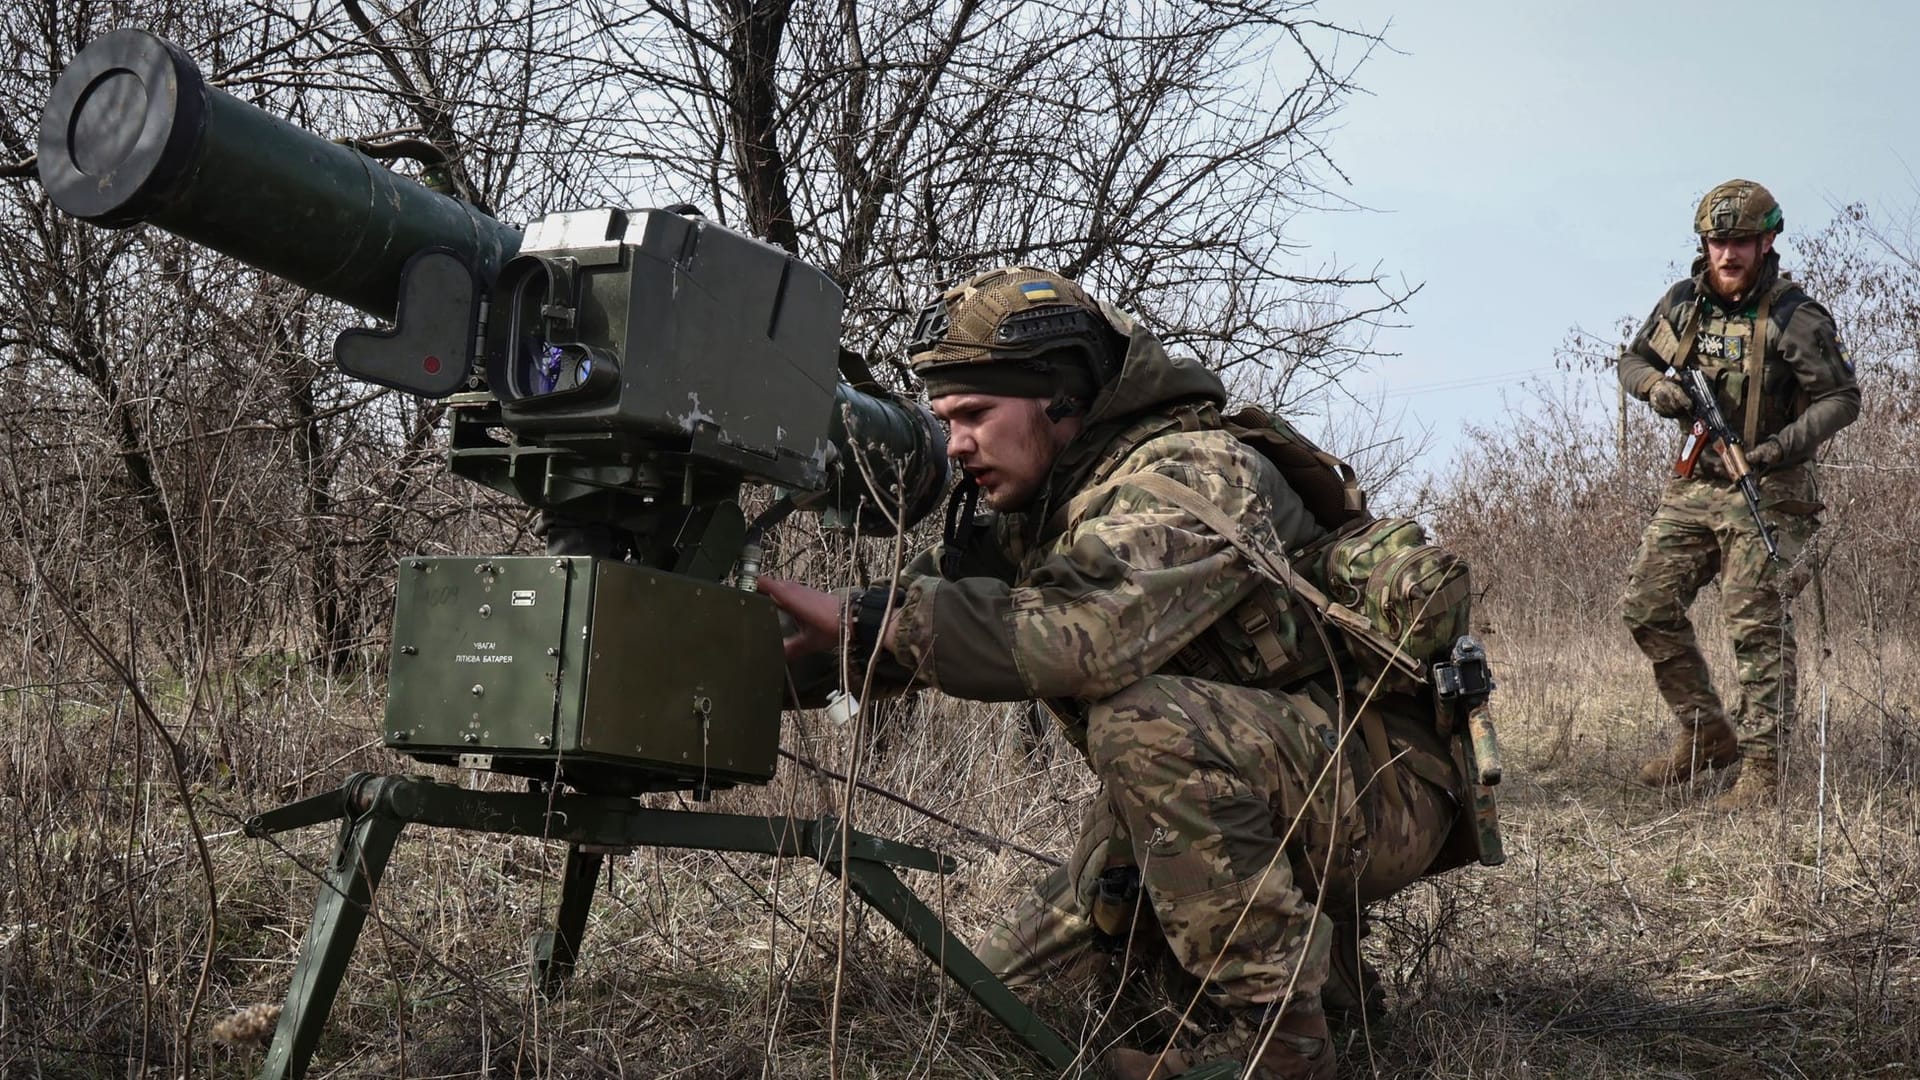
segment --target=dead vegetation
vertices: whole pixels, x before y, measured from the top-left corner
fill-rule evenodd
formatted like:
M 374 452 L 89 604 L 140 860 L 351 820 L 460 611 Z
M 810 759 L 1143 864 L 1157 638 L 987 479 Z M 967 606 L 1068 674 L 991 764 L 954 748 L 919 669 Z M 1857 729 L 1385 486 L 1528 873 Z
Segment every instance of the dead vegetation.
M 1779 812 L 1735 819 L 1708 809 L 1713 786 L 1655 795 L 1626 782 L 1638 760 L 1662 746 L 1666 722 L 1644 667 L 1610 610 L 1659 464 L 1653 447 L 1634 473 L 1602 455 L 1552 457 L 1552 419 L 1484 434 L 1479 488 L 1433 491 L 1435 525 L 1475 560 L 1480 621 L 1495 654 L 1509 778 L 1502 790 L 1509 863 L 1416 886 L 1377 912 L 1368 952 L 1389 976 L 1391 1011 L 1342 1043 L 1349 1075 L 1471 1077 L 1909 1076 L 1918 1067 L 1920 822 L 1913 797 L 1920 662 L 1910 641 L 1913 487 L 1885 480 L 1908 434 L 1900 353 L 1869 366 L 1869 416 L 1836 447 L 1831 481 L 1824 620 L 1802 599 L 1803 718 L 1787 759 L 1791 796 Z M 169 661 L 138 582 L 104 577 L 77 539 L 89 508 L 35 503 L 16 479 L 4 504 L 25 542 L 10 548 L 10 642 L 0 712 L 0 1075 L 34 1077 L 249 1075 L 287 979 L 334 836 L 323 826 L 260 842 L 238 832 L 246 816 L 335 785 L 352 771 L 419 771 L 373 738 L 384 689 L 378 671 L 333 674 L 305 653 L 162 629 L 188 663 Z M 841 937 L 837 884 L 806 862 L 644 850 L 611 861 L 570 994 L 550 1004 L 529 992 L 529 939 L 553 920 L 563 849 L 538 842 L 418 830 L 404 834 L 316 1061 L 314 1076 L 1038 1077 L 1044 1074 L 880 919 L 856 907 Z M 1063 855 L 1092 784 L 1074 752 L 1051 738 L 1034 743 L 1023 710 L 927 698 L 892 709 L 889 725 L 861 740 L 814 714 L 794 717 L 783 742 L 797 755 L 843 772 L 863 744 L 862 777 L 964 827 L 963 831 L 865 789 L 852 804 L 859 828 L 943 849 L 962 861 L 958 874 L 909 880 L 968 939 L 1011 903 L 1042 864 L 979 834 Z M 771 788 L 722 794 L 719 808 L 813 816 L 840 808 L 842 784 L 787 762 Z M 857 575 L 856 552 L 796 531 L 784 546 Z M 470 514 L 445 544 L 512 544 L 496 516 Z M 1697 610 L 1718 671 L 1729 665 L 1710 591 Z M 1610 445 L 1590 414 L 1567 410 L 1572 445 Z M 153 554 L 134 544 L 109 555 L 151 573 Z
M 248 815 L 333 787 L 353 771 L 420 771 L 378 745 L 388 568 L 401 552 L 528 550 L 527 514 L 443 476 L 431 407 L 353 385 L 323 370 L 333 312 L 151 232 L 94 233 L 59 217 L 24 183 L 9 186 L 0 263 L 0 832 L 0 1077 L 247 1076 L 286 982 L 334 836 L 322 826 L 260 842 L 239 833 Z M 1855 210 L 1802 249 L 1811 289 L 1835 308 L 1868 378 L 1868 415 L 1830 454 L 1824 578 L 1801 602 L 1805 714 L 1788 761 L 1793 796 L 1778 813 L 1734 820 L 1706 809 L 1708 791 L 1650 795 L 1625 781 L 1666 730 L 1646 672 L 1610 612 L 1669 442 L 1635 411 L 1620 443 L 1597 382 L 1559 382 L 1506 428 L 1474 434 L 1467 479 L 1426 493 L 1423 511 L 1475 564 L 1509 763 L 1503 795 L 1509 864 L 1419 885 L 1378 912 L 1368 951 L 1390 976 L 1392 1011 L 1342 1044 L 1351 1075 L 1468 1077 L 1909 1076 L 1920 1072 L 1915 784 L 1920 487 L 1916 475 L 1913 247 Z M 634 143 L 573 106 L 643 84 L 679 54 L 660 36 L 628 66 L 600 69 L 590 29 L 445 5 L 409 5 L 357 29 L 206 2 L 165 16 L 234 91 L 322 126 L 448 122 L 382 81 L 387 60 L 419 61 L 432 39 L 473 151 L 467 183 L 494 205 L 574 205 L 638 182 L 650 161 L 713 195 L 716 215 L 793 230 L 802 251 L 857 283 L 858 335 L 897 338 L 923 286 L 964 257 L 1112 265 L 1111 298 L 1150 304 L 1197 349 L 1229 343 L 1278 366 L 1252 377 L 1248 393 L 1282 402 L 1365 351 L 1342 327 L 1398 297 L 1334 270 L 1224 295 L 1217 288 L 1292 263 L 1262 248 L 1259 268 L 1193 258 L 1172 268 L 1152 229 L 1129 235 L 1096 191 L 1075 189 L 1081 217 L 1030 211 L 1067 173 L 1135 190 L 1139 223 L 1187 222 L 1149 197 L 1179 186 L 1211 213 L 1261 194 L 1253 159 L 1214 156 L 1221 187 L 1142 166 L 1139 154 L 1192 118 L 1179 93 L 1217 83 L 1219 68 L 1170 72 L 1157 127 L 1126 153 L 1092 130 L 1065 164 L 1011 137 L 1061 144 L 1061 126 L 1036 118 L 1003 141 L 960 120 L 992 109 L 977 100 L 906 148 L 970 138 L 1057 171 L 1023 175 L 1024 204 L 961 150 L 924 158 L 919 188 L 867 163 L 881 128 L 831 129 L 863 111 L 821 97 L 789 116 L 819 120 L 797 214 L 780 221 L 769 174 L 741 175 L 721 149 L 697 159 Z M 403 836 L 311 1075 L 347 1077 L 1040 1077 L 1030 1061 L 879 919 L 856 908 L 841 935 L 838 886 L 808 863 L 644 850 L 611 861 L 570 994 L 549 1004 L 530 993 L 528 939 L 553 920 L 563 850 L 539 842 L 416 830 Z M 959 829 L 864 789 L 851 804 L 857 827 L 953 853 L 960 872 L 909 880 L 967 938 L 1013 901 L 1042 863 L 980 834 L 1063 855 L 1093 786 L 1072 750 L 1033 737 L 1021 709 L 920 698 L 863 741 L 811 714 L 789 724 L 785 746 L 844 774 L 861 746 L 860 776 L 960 825 Z M 10 100 L 38 103 L 52 67 L 99 29 L 88 10 L 25 3 L 8 14 Z M 772 787 L 721 795 L 719 808 L 810 816 L 841 809 L 842 784 L 786 762 Z M 872 575 L 885 556 L 796 532 L 785 541 L 843 580 Z M 1315 177 L 1266 177 L 1288 196 L 1252 229 L 1264 237 L 1318 197 Z M 1342 67 L 1292 117 L 1311 136 L 1352 84 Z M 935 228 L 986 202 L 1013 216 L 961 238 Z M 27 159 L 33 116 L 0 108 L 9 163 Z M 726 57 L 704 56 L 683 81 L 714 100 Z M 1047 61 L 1015 33 L 976 65 Z M 487 64 L 537 52 L 552 63 L 509 80 Z M 378 109 L 341 111 L 339 84 L 377 96 Z M 836 66 L 847 40 L 811 38 Z M 1099 69 L 1134 86 L 1123 54 Z M 1708 597 L 1702 631 L 1720 640 Z
M 1664 738 L 1664 716 L 1623 636 L 1521 641 L 1500 634 L 1508 864 L 1417 886 L 1378 912 L 1368 951 L 1390 976 L 1392 1008 L 1366 1039 L 1350 1032 L 1346 1060 L 1355 1075 L 1518 1076 L 1909 1075 L 1920 1051 L 1913 1027 L 1920 925 L 1909 711 L 1920 689 L 1920 666 L 1903 654 L 1869 657 L 1840 648 L 1809 687 L 1812 707 L 1789 766 L 1794 797 L 1777 814 L 1733 819 L 1707 809 L 1708 790 L 1655 795 L 1623 780 Z M 855 908 L 840 968 L 836 885 L 808 863 L 706 853 L 637 852 L 611 861 L 570 994 L 550 1005 L 529 993 L 529 938 L 553 919 L 563 848 L 538 842 L 418 830 L 404 834 L 316 1062 L 315 1076 L 826 1076 L 830 1040 L 844 1076 L 1043 1075 L 880 919 Z M 332 785 L 351 770 L 418 770 L 366 743 L 377 703 L 373 684 L 349 685 L 264 659 L 209 708 L 236 716 L 231 766 L 189 757 L 185 771 L 218 882 L 216 917 L 169 772 L 123 691 L 109 683 L 9 691 L 3 721 L 10 752 L 1 797 L 0 1072 L 22 1076 L 167 1075 L 181 1071 L 182 1024 L 196 1024 L 194 1071 L 236 1077 L 258 1066 L 245 1029 L 279 1001 L 334 835 L 322 826 L 263 842 L 237 833 L 244 815 Z M 1071 750 L 1049 742 L 1030 752 L 1018 709 L 926 700 L 907 710 L 865 773 L 875 783 L 975 829 L 1063 854 L 1090 783 Z M 854 806 L 860 828 L 945 849 L 963 862 L 952 878 L 911 874 L 912 884 L 968 938 L 1043 868 L 869 793 Z M 835 807 L 839 786 L 788 765 L 771 788 L 721 795 L 722 808 L 812 815 Z M 834 761 L 849 735 L 814 722 L 787 744 L 809 758 Z M 209 933 L 214 941 L 199 1013 L 189 1018 Z M 1828 701 L 1824 760 L 1816 733 L 1820 688 Z M 182 700 L 170 688 L 155 697 L 169 723 Z M 828 1039 L 836 977 L 840 1024 Z

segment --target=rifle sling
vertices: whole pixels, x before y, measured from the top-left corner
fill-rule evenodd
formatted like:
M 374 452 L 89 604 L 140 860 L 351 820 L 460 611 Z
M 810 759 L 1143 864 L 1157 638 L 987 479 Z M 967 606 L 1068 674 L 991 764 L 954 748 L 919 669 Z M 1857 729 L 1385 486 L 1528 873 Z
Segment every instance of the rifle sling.
M 1743 439 L 1748 450 L 1755 446 L 1760 419 L 1765 348 L 1772 303 L 1779 289 L 1777 285 L 1765 292 L 1758 303 L 1757 314 L 1745 363 L 1746 395 Z
M 1698 339 L 1700 322 L 1699 313 L 1701 300 L 1697 299 L 1685 308 L 1685 313 L 1677 340 L 1676 352 L 1671 362 L 1672 367 L 1677 373 L 1693 359 L 1693 355 Z

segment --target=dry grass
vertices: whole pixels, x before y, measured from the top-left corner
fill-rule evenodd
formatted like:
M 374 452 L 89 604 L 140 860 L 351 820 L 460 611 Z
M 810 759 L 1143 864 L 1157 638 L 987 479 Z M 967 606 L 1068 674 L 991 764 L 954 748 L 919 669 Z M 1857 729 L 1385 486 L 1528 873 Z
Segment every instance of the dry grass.
M 1379 959 L 1400 963 L 1402 994 L 1387 1045 L 1375 1060 L 1383 1074 L 1589 1076 L 1913 1075 L 1920 1066 L 1920 1043 L 1907 1023 L 1917 1001 L 1913 954 L 1919 939 L 1912 756 L 1886 744 L 1881 710 L 1838 694 L 1848 680 L 1872 680 L 1887 702 L 1913 702 L 1919 669 L 1904 661 L 1893 671 L 1864 657 L 1827 666 L 1830 699 L 1825 814 L 1816 813 L 1818 679 L 1809 697 L 1817 704 L 1788 764 L 1791 797 L 1778 812 L 1731 818 L 1706 805 L 1723 780 L 1672 793 L 1645 792 L 1626 782 L 1641 757 L 1663 749 L 1665 714 L 1631 645 L 1594 636 L 1517 649 L 1502 674 L 1503 735 L 1510 767 L 1504 807 L 1509 864 L 1412 890 L 1382 918 L 1393 933 Z
M 1732 819 L 1707 808 L 1708 790 L 1652 795 L 1625 783 L 1639 757 L 1660 749 L 1665 723 L 1642 665 L 1621 634 L 1600 627 L 1543 641 L 1497 641 L 1509 781 L 1503 791 L 1509 864 L 1417 886 L 1381 911 L 1368 949 L 1390 976 L 1394 1008 L 1366 1041 L 1351 1032 L 1344 1051 L 1355 1075 L 1572 1076 L 1912 1075 L 1920 1065 L 1914 950 L 1919 942 L 1911 706 L 1920 694 L 1920 662 L 1906 652 L 1844 649 L 1808 670 L 1809 717 L 1789 765 L 1794 796 L 1779 813 Z M 705 853 L 638 852 L 612 861 L 571 994 L 549 1005 L 528 993 L 528 939 L 552 919 L 563 850 L 553 844 L 417 830 L 404 835 L 319 1054 L 314 1076 L 829 1076 L 828 1027 L 836 974 L 837 887 L 811 864 Z M 112 686 L 10 691 L 1 715 L 8 752 L 0 790 L 0 1076 L 173 1075 L 209 925 L 203 876 L 155 748 Z M 193 1066 L 209 1076 L 243 1076 L 258 1064 L 245 1029 L 281 996 L 333 835 L 323 826 L 262 843 L 237 834 L 238 819 L 361 770 L 418 770 L 368 744 L 378 687 L 333 683 L 263 661 L 204 695 L 185 742 L 202 747 L 217 726 L 238 750 L 229 771 L 204 751 L 186 760 L 221 890 L 207 998 L 194 1017 Z M 1026 752 L 1018 709 L 926 699 L 906 710 L 866 768 L 869 778 L 963 823 L 1044 850 L 1064 854 L 1090 783 L 1073 753 L 1057 743 Z M 842 1076 L 1042 1076 L 880 918 L 856 910 L 847 944 L 837 1049 Z M 854 807 L 860 828 L 943 848 L 963 859 L 959 874 L 910 879 L 969 938 L 1041 868 L 869 794 Z M 835 806 L 839 788 L 789 766 L 770 789 L 723 794 L 721 808 L 814 815 Z M 840 765 L 850 738 L 810 716 L 787 735 L 797 753 Z M 1830 700 L 1825 813 L 1816 815 L 1816 717 L 1821 686 Z M 178 724 L 190 687 L 153 687 L 162 718 Z

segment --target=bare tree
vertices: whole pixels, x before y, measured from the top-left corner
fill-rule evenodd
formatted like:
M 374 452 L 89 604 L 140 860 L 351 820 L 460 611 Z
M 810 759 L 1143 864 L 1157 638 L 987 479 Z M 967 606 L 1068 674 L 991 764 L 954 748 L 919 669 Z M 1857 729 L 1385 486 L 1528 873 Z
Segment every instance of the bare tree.
M 849 341 L 880 356 L 897 349 L 915 309 L 938 284 L 993 263 L 1028 260 L 1076 274 L 1268 403 L 1287 404 L 1365 359 L 1369 324 L 1405 298 L 1379 275 L 1311 265 L 1287 234 L 1293 216 L 1340 200 L 1324 139 L 1376 37 L 1327 23 L 1306 2 L 1021 4 L 1010 0 L 898 5 L 650 0 L 646 5 L 524 3 L 504 10 L 472 0 L 396 5 L 364 0 L 291 14 L 220 0 L 128 11 L 127 16 L 179 41 L 227 91 L 383 157 L 434 186 L 518 221 L 564 206 L 689 203 L 827 267 L 849 293 Z M 305 645 L 338 672 L 378 629 L 388 560 L 436 532 L 440 516 L 494 504 L 436 485 L 436 408 L 345 382 L 321 363 L 339 310 L 146 230 L 107 234 L 63 219 L 31 184 L 12 184 L 1 220 L 0 319 L 9 359 L 44 399 L 31 441 L 85 440 L 133 515 L 110 523 L 170 567 L 179 625 L 252 633 L 229 612 L 300 611 Z M 106 11 L 45 3 L 16 8 L 6 21 L 12 64 L 0 131 L 15 176 L 29 172 L 37 104 L 71 53 L 106 27 Z M 481 511 L 515 527 L 511 510 Z
M 933 286 L 995 263 L 1024 260 L 1057 268 L 1143 316 L 1175 345 L 1199 352 L 1218 367 L 1255 366 L 1282 375 L 1266 387 L 1283 400 L 1346 369 L 1366 352 L 1364 325 L 1405 299 L 1378 274 L 1312 267 L 1286 234 L 1292 216 L 1340 200 L 1327 186 L 1342 179 L 1324 150 L 1328 125 L 1378 38 L 1317 19 L 1311 4 L 1082 3 L 1030 5 L 1004 0 L 899 5 L 653 2 L 660 20 L 624 44 L 620 75 L 646 104 L 627 150 L 654 189 L 713 201 L 715 213 L 827 267 L 850 292 L 851 332 L 881 352 L 900 343 L 910 314 Z
M 911 0 L 893 5 L 785 0 L 431 0 L 264 6 L 248 0 L 23 0 L 0 16 L 0 353 L 0 609 L 21 637 L 1 668 L 10 687 L 57 687 L 52 697 L 9 698 L 0 803 L 92 817 L 69 851 L 10 816 L 0 875 L 31 885 L 0 890 L 0 926 L 67 926 L 20 961 L 99 974 L 111 1003 L 0 967 L 0 985 L 49 987 L 25 1007 L 0 994 L 15 1032 L 71 1031 L 74 1046 L 117 1046 L 131 1058 L 185 1069 L 225 900 L 152 853 L 202 836 L 190 813 L 213 790 L 255 805 L 298 790 L 319 762 L 345 763 L 365 749 L 360 717 L 337 717 L 284 690 L 298 677 L 330 694 L 377 668 L 394 558 L 410 551 L 500 550 L 525 541 L 526 510 L 444 473 L 438 406 L 345 379 L 328 366 L 332 334 L 353 316 L 336 305 L 152 229 L 96 230 L 55 211 L 33 178 L 39 109 L 57 74 L 85 44 L 116 25 L 144 26 L 181 45 L 219 88 L 517 223 L 560 208 L 689 204 L 827 268 L 848 294 L 847 342 L 873 356 L 897 350 L 918 307 L 939 284 L 997 262 L 1030 261 L 1072 273 L 1274 404 L 1294 400 L 1366 359 L 1370 325 L 1405 298 L 1379 274 L 1318 264 L 1290 236 L 1294 216 L 1342 202 L 1325 140 L 1376 38 L 1329 22 L 1301 1 Z M 0 1061 L 33 1060 L 47 1045 L 5 1033 Z M 262 668 L 278 671 L 283 701 L 263 708 Z M 151 813 L 151 791 L 173 792 L 182 817 Z M 112 880 L 73 879 L 67 866 L 103 867 Z

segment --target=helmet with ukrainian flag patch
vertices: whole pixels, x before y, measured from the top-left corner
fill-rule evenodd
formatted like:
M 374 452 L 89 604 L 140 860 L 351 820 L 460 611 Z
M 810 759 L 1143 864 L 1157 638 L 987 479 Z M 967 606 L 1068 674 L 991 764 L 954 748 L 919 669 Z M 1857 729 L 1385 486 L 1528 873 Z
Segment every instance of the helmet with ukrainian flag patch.
M 1085 401 L 1116 373 L 1125 342 L 1098 305 L 1078 284 L 1050 271 L 1022 265 L 987 270 L 949 289 L 921 312 L 907 348 L 908 362 L 931 397 L 968 392 Z
M 1780 232 L 1784 224 L 1783 212 L 1777 201 L 1765 187 L 1753 181 L 1736 178 L 1717 185 L 1704 196 L 1695 213 L 1695 231 L 1703 238 L 1736 239 Z

